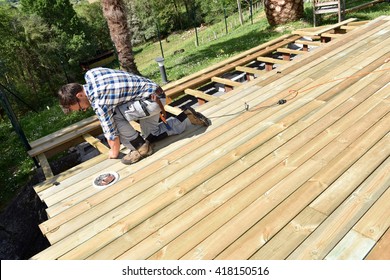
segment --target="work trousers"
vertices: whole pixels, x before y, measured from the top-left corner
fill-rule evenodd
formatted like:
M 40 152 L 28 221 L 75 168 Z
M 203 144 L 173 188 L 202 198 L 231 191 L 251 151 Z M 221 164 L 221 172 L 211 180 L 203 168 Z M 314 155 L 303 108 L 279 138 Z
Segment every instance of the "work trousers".
M 161 108 L 159 107 L 158 103 L 148 99 L 149 100 L 130 101 L 116 107 L 114 115 L 114 120 L 118 130 L 121 143 L 126 147 L 134 151 L 131 141 L 135 140 L 140 134 L 134 129 L 130 123 L 130 121 L 139 121 L 142 137 L 147 138 L 154 135 L 153 139 L 164 134 L 168 136 L 182 133 L 190 124 L 190 121 L 185 117 L 178 117 L 180 118 L 171 117 L 167 119 L 167 124 L 159 121 Z M 166 103 L 166 98 L 159 98 L 164 106 Z

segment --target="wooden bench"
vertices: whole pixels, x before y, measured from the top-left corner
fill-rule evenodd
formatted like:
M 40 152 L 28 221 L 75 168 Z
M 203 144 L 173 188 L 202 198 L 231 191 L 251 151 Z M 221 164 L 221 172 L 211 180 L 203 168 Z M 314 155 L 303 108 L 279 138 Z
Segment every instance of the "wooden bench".
M 345 12 L 345 2 L 340 0 L 333 1 L 325 0 L 314 0 L 313 3 L 313 22 L 315 27 L 316 25 L 316 16 L 324 14 L 333 13 L 337 13 L 338 17 L 338 21 L 340 22 L 343 20 Z

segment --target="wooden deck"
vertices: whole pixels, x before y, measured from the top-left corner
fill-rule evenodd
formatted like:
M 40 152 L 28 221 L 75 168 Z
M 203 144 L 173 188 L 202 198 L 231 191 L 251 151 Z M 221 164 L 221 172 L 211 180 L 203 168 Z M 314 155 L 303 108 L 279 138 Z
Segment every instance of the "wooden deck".
M 194 128 L 181 135 L 156 144 L 154 154 L 132 166 L 124 166 L 117 160 L 108 160 L 104 154 L 34 187 L 40 198 L 46 203 L 49 219 L 39 227 L 51 243 L 50 247 L 36 255 L 31 259 L 295 259 L 390 259 L 390 133 L 390 17 L 380 17 L 337 38 L 268 72 L 258 78 L 245 83 L 197 108 L 212 120 L 213 125 L 206 129 Z M 92 179 L 104 171 L 117 171 L 121 179 L 115 184 L 103 190 L 92 187 Z

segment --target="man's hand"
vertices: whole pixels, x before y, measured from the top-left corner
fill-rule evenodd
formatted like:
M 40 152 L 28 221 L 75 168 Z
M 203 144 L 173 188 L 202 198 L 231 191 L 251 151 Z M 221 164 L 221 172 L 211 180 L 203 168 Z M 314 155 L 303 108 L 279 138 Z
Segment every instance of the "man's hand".
M 153 94 L 155 93 L 151 94 L 151 100 L 157 103 L 159 106 L 161 110 L 161 114 L 163 118 L 164 121 L 167 117 L 167 114 L 164 108 L 164 106 L 161 101 L 159 97 L 155 94 Z
M 108 154 L 108 158 L 110 159 L 114 159 L 118 158 L 119 154 L 120 146 L 120 142 L 119 137 L 116 137 L 115 140 L 113 140 L 107 139 L 109 145 L 111 149 L 110 150 Z
M 110 159 L 114 159 L 118 158 L 119 154 L 119 152 L 116 153 L 116 152 L 111 149 L 110 149 L 108 154 L 108 158 Z

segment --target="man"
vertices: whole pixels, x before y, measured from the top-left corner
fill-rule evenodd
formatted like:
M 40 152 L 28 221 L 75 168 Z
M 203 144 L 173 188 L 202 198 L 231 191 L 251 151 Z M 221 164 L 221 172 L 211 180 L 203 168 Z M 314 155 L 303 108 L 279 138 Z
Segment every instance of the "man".
M 91 106 L 101 122 L 102 129 L 110 147 L 109 158 L 118 158 L 121 143 L 131 151 L 121 159 L 123 164 L 132 164 L 153 153 L 151 143 L 169 136 L 182 133 L 189 124 L 208 126 L 212 124 L 210 120 L 190 107 L 175 118 L 170 118 L 164 122 L 159 122 L 160 112 L 164 121 L 166 116 L 164 105 L 166 101 L 165 93 L 157 84 L 146 78 L 123 71 L 104 68 L 96 68 L 85 72 L 86 85 L 72 83 L 62 86 L 58 93 L 60 104 L 65 113 L 76 111 L 85 111 Z M 135 120 L 139 120 L 142 136 L 133 128 L 129 122 Z

